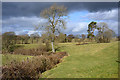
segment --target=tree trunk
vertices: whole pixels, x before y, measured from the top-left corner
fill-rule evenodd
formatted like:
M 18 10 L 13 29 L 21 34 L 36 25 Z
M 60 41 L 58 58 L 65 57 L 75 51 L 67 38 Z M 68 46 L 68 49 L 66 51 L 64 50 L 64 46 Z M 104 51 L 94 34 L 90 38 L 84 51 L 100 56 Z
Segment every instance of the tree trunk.
M 55 51 L 53 42 L 51 42 L 52 48 L 52 52 L 56 52 Z

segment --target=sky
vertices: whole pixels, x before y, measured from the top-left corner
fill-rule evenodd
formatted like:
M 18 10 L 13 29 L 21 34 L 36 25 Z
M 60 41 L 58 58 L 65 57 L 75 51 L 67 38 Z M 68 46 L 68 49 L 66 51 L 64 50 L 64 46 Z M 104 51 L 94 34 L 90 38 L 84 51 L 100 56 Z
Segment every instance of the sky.
M 59 5 L 63 5 L 68 8 L 67 9 L 69 18 L 67 20 L 66 28 L 65 30 L 61 30 L 62 33 L 69 34 L 79 35 L 80 34 L 87 34 L 88 24 L 92 21 L 96 21 L 97 23 L 102 22 L 106 22 L 109 28 L 113 30 L 117 35 L 118 33 L 118 3 L 116 2 L 56 2 L 55 4 Z M 46 22 L 46 19 L 45 19 L 40 16 L 40 12 L 46 8 L 49 8 L 52 4 L 53 6 L 54 2 L 3 2 L 2 5 L 2 33 L 7 32 L 13 31 L 18 35 L 28 34 L 29 35 L 37 32 L 40 34 L 44 31 L 40 30 L 42 31 L 37 31 L 33 30 L 36 28 L 34 26 L 37 24 L 42 24 Z

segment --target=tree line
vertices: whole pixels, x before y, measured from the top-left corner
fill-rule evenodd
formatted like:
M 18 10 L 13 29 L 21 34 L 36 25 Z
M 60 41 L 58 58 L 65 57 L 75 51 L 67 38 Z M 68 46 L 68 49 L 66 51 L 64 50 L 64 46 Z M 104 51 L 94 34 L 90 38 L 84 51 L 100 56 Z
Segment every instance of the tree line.
M 49 43 L 50 41 L 50 39 L 48 35 L 46 34 L 42 34 L 41 36 L 37 33 L 36 33 L 29 35 L 28 34 L 22 35 L 16 35 L 15 32 L 6 32 L 2 34 L 2 46 L 3 50 L 7 51 L 8 52 L 13 52 L 16 47 L 15 48 L 16 44 L 34 44 L 45 43 Z M 72 40 L 77 38 L 77 39 L 79 38 L 72 34 L 67 35 L 62 33 L 58 34 L 60 35 L 54 37 L 54 41 L 59 43 L 72 42 Z

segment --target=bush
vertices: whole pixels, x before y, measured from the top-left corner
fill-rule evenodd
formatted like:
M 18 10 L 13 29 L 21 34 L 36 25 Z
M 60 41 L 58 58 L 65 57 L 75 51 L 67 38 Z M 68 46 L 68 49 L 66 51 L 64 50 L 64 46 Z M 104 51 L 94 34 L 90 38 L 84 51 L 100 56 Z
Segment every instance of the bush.
M 15 47 L 15 37 L 16 37 L 14 32 L 7 32 L 3 34 L 2 35 L 2 50 L 5 52 L 13 52 Z
M 46 41 L 45 43 L 45 47 L 46 51 L 51 51 L 53 49 L 51 49 L 49 41 Z
M 33 64 L 29 61 L 24 62 L 20 63 L 12 62 L 10 66 L 4 66 L 2 70 L 3 75 L 2 78 L 4 80 L 8 79 L 9 78 L 20 79 L 24 79 L 24 78 L 28 80 L 31 78 L 39 78 L 40 74 L 41 73 L 37 72 L 35 65 L 31 65 Z
M 4 66 L 2 68 L 2 74 L 3 72 L 2 76 L 2 80 L 7 80 L 8 78 L 11 79 L 9 78 L 14 79 L 12 78 L 17 79 L 26 79 L 28 80 L 32 78 L 36 78 L 37 79 L 41 77 L 41 73 L 52 68 L 53 66 L 59 63 L 64 56 L 67 56 L 67 53 L 65 52 L 60 52 L 58 53 L 52 54 L 48 56 L 42 56 L 44 55 L 34 57 L 30 59 L 26 59 L 28 60 L 22 62 L 18 62 L 14 61 L 9 64 L 10 65 Z
M 103 36 L 103 38 L 102 38 L 98 36 L 96 38 L 97 43 L 109 43 L 111 39 Z
M 50 50 L 48 42 L 47 45 L 42 45 L 37 48 L 29 49 L 20 48 L 15 50 L 14 49 L 14 54 L 18 54 L 27 55 L 37 56 L 38 55 L 50 55 L 50 53 L 48 51 Z

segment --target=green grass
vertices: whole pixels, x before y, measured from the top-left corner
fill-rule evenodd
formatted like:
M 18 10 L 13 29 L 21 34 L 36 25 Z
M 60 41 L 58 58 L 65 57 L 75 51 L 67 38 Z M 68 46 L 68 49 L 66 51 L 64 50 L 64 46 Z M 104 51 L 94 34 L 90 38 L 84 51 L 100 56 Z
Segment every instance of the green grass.
M 58 64 L 57 67 L 54 68 L 43 73 L 43 78 L 117 78 L 118 76 L 118 63 L 115 61 L 118 60 L 118 42 L 113 42 L 111 43 L 97 43 L 81 45 L 76 45 L 72 43 L 63 43 L 58 45 L 62 48 L 60 48 L 61 51 L 65 51 L 70 54 L 69 55 L 69 56 L 64 58 L 62 63 Z
M 43 73 L 43 77 L 46 78 L 117 78 L 118 74 L 117 75 L 118 69 L 118 63 L 115 61 L 118 60 L 118 42 L 114 42 L 110 43 L 91 43 L 83 45 L 75 45 L 76 43 L 59 43 L 60 51 L 65 51 L 70 55 L 63 59 L 62 63 L 59 63 L 56 68 L 55 66 L 54 68 Z M 2 55 L 2 64 L 4 65 L 9 63 L 14 60 L 20 61 L 24 60 L 28 57 L 32 57 L 33 56 L 19 55 L 7 54 L 5 55 L 0 54 L 0 56 Z M 35 48 L 39 46 L 38 44 L 25 44 L 23 45 L 25 49 Z
M 13 60 L 20 61 L 24 60 L 33 56 L 20 55 L 9 54 L 0 54 L 1 55 L 2 55 L 2 65 L 8 64 L 9 63 L 13 61 Z
M 30 49 L 39 47 L 39 44 L 16 44 L 19 46 L 23 47 L 25 49 Z
M 28 58 L 32 57 L 34 56 L 23 55 L 9 54 L 0 54 L 0 58 L 3 58 L 1 59 L 0 60 L 2 60 L 1 63 L 2 61 L 2 65 L 8 64 L 9 63 L 13 61 L 13 60 L 20 61 L 24 60 Z M 38 44 L 18 44 L 16 45 L 20 48 L 28 49 L 35 48 L 39 46 Z

